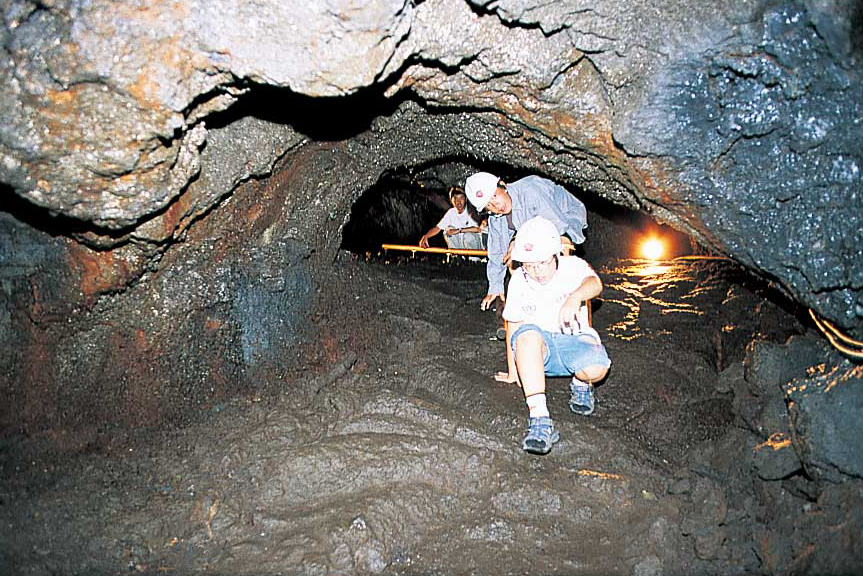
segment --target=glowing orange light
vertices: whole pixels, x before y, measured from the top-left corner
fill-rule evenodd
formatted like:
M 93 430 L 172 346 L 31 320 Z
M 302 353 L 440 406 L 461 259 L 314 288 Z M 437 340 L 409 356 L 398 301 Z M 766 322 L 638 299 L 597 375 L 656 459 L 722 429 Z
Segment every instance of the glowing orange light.
M 659 260 L 665 254 L 665 244 L 661 239 L 655 238 L 650 238 L 641 243 L 641 253 L 644 258 L 652 260 Z

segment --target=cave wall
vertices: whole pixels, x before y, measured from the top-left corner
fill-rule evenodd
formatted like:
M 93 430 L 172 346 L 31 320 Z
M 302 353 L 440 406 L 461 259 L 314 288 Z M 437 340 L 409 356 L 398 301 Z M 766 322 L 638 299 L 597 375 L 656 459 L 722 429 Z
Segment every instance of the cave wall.
M 635 156 L 668 158 L 680 182 L 678 201 L 697 214 L 706 236 L 751 269 L 780 282 L 803 303 L 849 327 L 859 325 L 861 309 L 863 218 L 860 145 L 863 86 L 860 81 L 860 46 L 852 44 L 853 25 L 859 31 L 861 3 L 808 2 L 803 6 L 776 3 L 760 13 L 754 25 L 740 26 L 741 34 L 724 42 L 721 50 L 683 54 L 676 63 L 655 76 L 644 96 L 644 105 L 615 124 L 614 137 L 627 152 Z
M 337 253 L 352 203 L 388 169 L 448 162 L 467 169 L 492 164 L 541 174 L 595 198 L 645 212 L 735 259 L 857 337 L 863 335 L 863 197 L 860 193 L 861 130 L 859 2 L 755 0 L 722 7 L 698 2 L 492 2 L 452 0 L 317 3 L 293 8 L 271 0 L 250 5 L 226 1 L 141 2 L 8 0 L 3 9 L 0 98 L 0 191 L 7 200 L 1 235 L 3 388 L 36 407 L 45 393 L 53 412 L 70 412 L 69 399 L 96 387 L 79 382 L 129 382 L 118 390 L 107 384 L 101 392 L 130 409 L 102 412 L 135 421 L 136 393 L 173 397 L 175 406 L 214 402 L 233 388 L 253 385 L 257 369 L 288 371 L 304 330 L 312 330 L 316 289 Z M 26 420 L 26 412 L 8 408 L 3 418 Z M 51 391 L 29 385 L 50 382 Z

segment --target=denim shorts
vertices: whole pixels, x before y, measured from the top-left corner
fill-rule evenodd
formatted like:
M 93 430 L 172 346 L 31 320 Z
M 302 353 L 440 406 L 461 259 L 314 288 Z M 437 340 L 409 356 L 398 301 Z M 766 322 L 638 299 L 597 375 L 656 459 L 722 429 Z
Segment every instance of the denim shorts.
M 611 363 L 604 346 L 592 335 L 588 333 L 574 335 L 548 332 L 533 324 L 523 324 L 512 335 L 511 343 L 514 354 L 516 347 L 516 340 L 519 335 L 528 331 L 536 331 L 541 335 L 546 345 L 546 352 L 544 358 L 544 371 L 547 376 L 570 376 L 592 365 L 600 365 L 606 368 L 610 367 Z

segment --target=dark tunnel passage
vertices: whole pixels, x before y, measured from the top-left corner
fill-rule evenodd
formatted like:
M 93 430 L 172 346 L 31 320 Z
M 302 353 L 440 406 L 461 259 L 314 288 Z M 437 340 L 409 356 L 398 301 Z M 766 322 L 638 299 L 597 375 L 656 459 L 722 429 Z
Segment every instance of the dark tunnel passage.
M 468 165 L 466 158 L 446 158 L 423 166 L 388 170 L 355 200 L 342 231 L 341 248 L 352 253 L 374 255 L 382 253 L 382 243 L 416 245 L 423 234 L 436 224 L 451 206 L 448 193 L 452 186 L 463 187 L 465 170 Z M 658 223 L 648 215 L 605 201 L 590 191 L 578 190 L 571 193 L 585 204 L 588 211 L 588 241 L 578 247 L 578 254 L 589 259 L 602 260 L 609 258 L 644 258 L 643 245 L 649 239 L 660 240 L 663 251 L 655 257 L 664 260 L 696 253 L 710 256 L 709 249 L 698 246 L 694 240 L 666 225 Z M 482 170 L 494 172 L 508 183 L 530 175 L 529 171 L 498 164 L 488 164 Z M 429 240 L 431 246 L 442 248 L 448 247 L 441 233 Z M 468 204 L 467 209 L 475 220 L 489 217 L 487 212 L 478 213 Z
M 596 268 L 604 289 L 593 303 L 593 321 L 613 364 L 596 388 L 597 410 L 589 419 L 570 413 L 568 378 L 548 378 L 548 405 L 563 438 L 547 457 L 529 459 L 521 448 L 526 408 L 521 389 L 493 378 L 506 367 L 505 343 L 498 338 L 500 305 L 480 311 L 487 284 L 484 261 L 381 251 L 382 243 L 415 244 L 449 207 L 447 191 L 476 169 L 490 170 L 511 182 L 533 171 L 444 153 L 428 162 L 361 173 L 330 142 L 369 128 L 375 116 L 347 114 L 339 129 L 319 128 L 315 120 L 341 106 L 286 96 L 301 111 L 303 135 L 322 139 L 306 157 L 277 164 L 272 174 L 250 180 L 194 221 L 175 241 L 149 244 L 143 274 L 112 277 L 117 261 L 133 270 L 137 247 L 87 251 L 68 237 L 90 232 L 72 219 L 53 219 L 23 202 L 8 204 L 0 223 L 3 290 L 14 297 L 0 318 L 4 329 L 28 331 L 28 344 L 1 352 L 13 402 L 4 408 L 0 445 L 0 525 L 22 528 L 1 532 L 0 567 L 65 574 L 212 570 L 233 574 L 258 565 L 263 573 L 535 573 L 658 574 L 774 573 L 797 562 L 797 551 L 837 524 L 844 539 L 858 532 L 861 496 L 847 485 L 825 484 L 792 453 L 786 403 L 781 387 L 829 353 L 795 304 L 769 283 L 647 214 L 612 204 L 590 190 L 568 190 L 588 207 L 587 241 L 575 252 Z M 335 258 L 316 257 L 318 229 L 303 237 L 293 215 L 280 207 L 327 205 L 322 189 L 338 188 L 348 174 L 356 188 L 348 205 L 324 206 L 329 227 L 343 220 Z M 285 101 L 284 91 L 264 91 L 212 125 L 227 131 L 253 113 L 280 127 L 289 117 L 260 104 Z M 840 574 L 860 558 L 835 539 L 812 554 L 816 574 Z M 666 252 L 649 259 L 639 249 L 648 238 L 662 238 Z M 574 538 L 596 552 L 588 559 L 572 553 Z M 45 525 L 55 534 L 50 551 L 38 547 Z M 13 381 L 11 367 L 25 365 L 24 377 Z M 74 553 L 80 541 L 90 542 L 87 556 Z

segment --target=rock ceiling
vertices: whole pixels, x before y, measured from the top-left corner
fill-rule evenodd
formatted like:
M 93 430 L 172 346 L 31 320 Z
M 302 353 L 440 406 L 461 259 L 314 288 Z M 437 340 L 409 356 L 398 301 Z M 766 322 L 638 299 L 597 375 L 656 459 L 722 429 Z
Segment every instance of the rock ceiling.
M 577 190 L 652 214 L 781 286 L 790 296 L 858 336 L 863 335 L 863 91 L 857 3 L 826 0 L 707 3 L 696 0 L 649 1 L 405 0 L 307 2 L 204 0 L 157 1 L 7 0 L 4 4 L 0 139 L 0 178 L 8 190 L 56 215 L 81 223 L 77 240 L 106 249 L 130 242 L 162 244 L 177 236 L 187 223 L 214 208 L 242 181 L 269 174 L 277 160 L 310 153 L 322 168 L 309 171 L 307 187 L 326 170 L 346 174 L 333 182 L 329 202 L 297 237 L 311 243 L 317 233 L 341 226 L 353 200 L 386 169 L 454 157 L 471 163 L 498 162 L 541 173 Z M 331 158 L 316 152 L 326 144 L 340 152 Z

